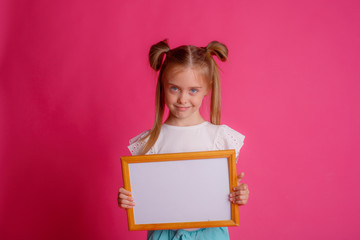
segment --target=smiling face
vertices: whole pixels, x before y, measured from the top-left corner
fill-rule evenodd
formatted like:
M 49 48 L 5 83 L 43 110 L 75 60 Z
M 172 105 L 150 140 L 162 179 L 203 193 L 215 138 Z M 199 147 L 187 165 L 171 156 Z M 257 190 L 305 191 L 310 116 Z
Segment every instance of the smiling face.
M 199 71 L 193 68 L 189 68 L 173 67 L 164 73 L 163 80 L 165 102 L 170 111 L 169 116 L 166 122 L 171 125 L 184 126 L 189 126 L 202 123 L 204 120 L 200 114 L 199 110 L 203 100 L 204 96 L 206 96 L 209 90 L 208 83 L 199 72 Z

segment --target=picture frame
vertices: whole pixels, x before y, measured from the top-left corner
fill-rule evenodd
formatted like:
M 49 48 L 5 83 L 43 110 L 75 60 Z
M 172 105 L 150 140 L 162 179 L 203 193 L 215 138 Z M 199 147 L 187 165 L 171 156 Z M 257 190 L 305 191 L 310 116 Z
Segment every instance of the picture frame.
M 132 193 L 135 204 L 134 208 L 127 209 L 128 230 L 143 230 L 178 229 L 235 226 L 239 225 L 238 205 L 230 202 L 228 196 L 237 184 L 236 163 L 235 150 L 220 150 L 218 151 L 211 151 L 131 156 L 125 156 L 121 157 L 122 172 L 124 188 Z

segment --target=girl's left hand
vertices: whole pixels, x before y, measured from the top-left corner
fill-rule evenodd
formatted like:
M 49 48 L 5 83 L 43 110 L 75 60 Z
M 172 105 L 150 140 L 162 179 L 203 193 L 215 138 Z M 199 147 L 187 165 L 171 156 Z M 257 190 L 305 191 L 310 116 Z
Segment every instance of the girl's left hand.
M 242 183 L 240 184 L 241 179 L 244 177 L 244 171 L 237 176 L 237 188 L 236 186 L 233 190 L 235 191 L 230 194 L 229 195 L 229 199 L 232 203 L 240 205 L 244 205 L 247 203 L 249 196 L 248 184 Z

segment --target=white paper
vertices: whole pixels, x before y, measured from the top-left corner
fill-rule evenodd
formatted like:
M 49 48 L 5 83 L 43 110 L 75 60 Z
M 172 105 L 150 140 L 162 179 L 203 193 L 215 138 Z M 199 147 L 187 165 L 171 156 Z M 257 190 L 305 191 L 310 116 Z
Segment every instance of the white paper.
M 231 204 L 228 199 L 229 191 L 229 179 L 228 158 L 216 158 L 212 159 L 188 160 L 144 163 L 129 163 L 130 180 L 133 197 L 136 204 L 133 209 L 134 211 L 135 224 L 164 223 L 211 221 L 231 220 Z

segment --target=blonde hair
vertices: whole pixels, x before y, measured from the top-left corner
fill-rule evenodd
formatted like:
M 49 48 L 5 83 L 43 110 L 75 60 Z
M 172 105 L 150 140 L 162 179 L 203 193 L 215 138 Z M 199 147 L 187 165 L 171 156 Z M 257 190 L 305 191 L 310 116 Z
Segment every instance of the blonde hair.
M 164 92 L 162 80 L 165 70 L 180 66 L 185 68 L 187 67 L 196 68 L 201 71 L 203 75 L 208 81 L 211 90 L 210 119 L 211 123 L 218 125 L 220 124 L 221 114 L 221 103 L 220 76 L 218 70 L 218 66 L 212 56 L 215 55 L 223 62 L 227 60 L 228 54 L 228 50 L 226 46 L 220 42 L 214 41 L 210 42 L 206 47 L 198 47 L 191 45 L 183 45 L 173 49 L 170 48 L 166 39 L 151 46 L 149 54 L 149 58 L 150 66 L 156 71 L 160 71 L 159 73 L 156 90 L 156 98 L 155 103 L 156 107 L 155 120 L 152 128 L 149 132 L 142 140 L 148 138 L 148 139 L 141 153 L 144 154 L 150 150 L 157 140 L 160 133 L 165 107 Z M 165 60 L 163 61 L 164 56 L 165 56 Z

